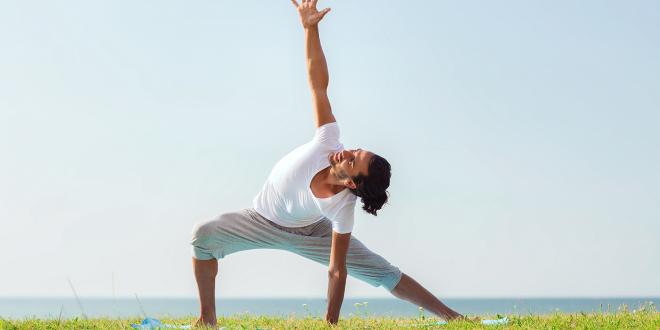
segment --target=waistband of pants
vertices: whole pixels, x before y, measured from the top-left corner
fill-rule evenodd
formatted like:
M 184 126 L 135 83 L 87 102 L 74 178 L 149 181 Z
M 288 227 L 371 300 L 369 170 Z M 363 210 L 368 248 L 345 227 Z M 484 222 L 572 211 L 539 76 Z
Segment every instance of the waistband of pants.
M 318 221 L 314 223 L 305 226 L 299 227 L 289 227 L 280 225 L 270 220 L 256 211 L 254 208 L 247 208 L 246 211 L 253 219 L 259 221 L 263 221 L 276 228 L 287 232 L 291 232 L 297 230 L 304 230 L 311 227 L 318 225 Z

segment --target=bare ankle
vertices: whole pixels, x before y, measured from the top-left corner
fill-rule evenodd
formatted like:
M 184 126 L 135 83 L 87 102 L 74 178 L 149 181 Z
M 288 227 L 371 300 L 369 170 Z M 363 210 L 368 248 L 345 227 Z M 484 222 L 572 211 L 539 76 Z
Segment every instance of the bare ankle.
M 217 320 L 215 315 L 206 315 L 202 314 L 195 324 L 198 326 L 216 326 L 217 324 Z
M 452 320 L 462 320 L 466 317 L 459 313 L 453 312 L 454 313 L 449 313 L 445 314 L 444 318 L 449 321 Z

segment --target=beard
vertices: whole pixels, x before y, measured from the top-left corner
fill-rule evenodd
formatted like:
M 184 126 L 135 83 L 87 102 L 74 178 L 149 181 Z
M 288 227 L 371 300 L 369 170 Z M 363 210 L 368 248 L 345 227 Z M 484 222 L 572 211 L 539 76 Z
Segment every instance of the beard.
M 335 165 L 331 166 L 330 174 L 334 176 L 338 181 L 343 181 L 341 180 L 349 179 L 350 177 L 346 172 L 339 168 Z

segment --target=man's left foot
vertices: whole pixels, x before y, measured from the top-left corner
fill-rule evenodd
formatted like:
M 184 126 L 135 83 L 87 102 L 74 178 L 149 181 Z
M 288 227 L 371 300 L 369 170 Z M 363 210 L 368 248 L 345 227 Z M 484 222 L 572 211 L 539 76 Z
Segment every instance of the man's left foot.
M 213 319 L 214 320 L 205 320 L 201 317 L 196 320 L 192 326 L 192 328 L 203 328 L 220 329 L 224 329 L 224 327 L 220 328 L 217 325 L 217 320 Z

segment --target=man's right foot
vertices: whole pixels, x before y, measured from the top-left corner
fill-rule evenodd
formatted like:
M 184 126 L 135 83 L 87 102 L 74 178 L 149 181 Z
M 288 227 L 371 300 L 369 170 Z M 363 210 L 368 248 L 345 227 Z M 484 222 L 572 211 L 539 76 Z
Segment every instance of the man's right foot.
M 481 321 L 482 320 L 478 317 L 469 317 L 464 315 L 460 315 L 460 316 L 453 319 L 451 320 L 461 321 L 465 321 L 475 323 L 480 323 Z
M 193 325 L 193 328 L 205 327 L 215 329 L 217 329 L 217 321 L 215 318 L 211 319 L 207 319 L 201 317 L 197 319 Z

